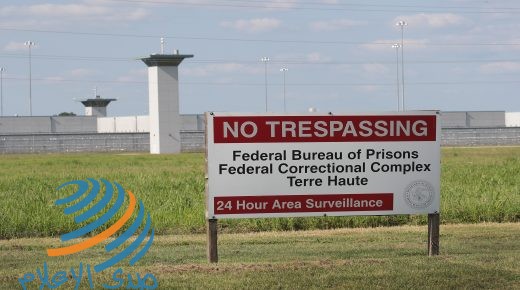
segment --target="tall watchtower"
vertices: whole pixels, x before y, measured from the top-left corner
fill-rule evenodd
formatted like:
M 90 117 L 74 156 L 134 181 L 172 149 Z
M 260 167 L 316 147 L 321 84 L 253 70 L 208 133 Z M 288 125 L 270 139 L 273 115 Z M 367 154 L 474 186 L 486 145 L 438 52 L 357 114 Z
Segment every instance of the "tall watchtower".
M 181 122 L 179 110 L 179 95 L 178 72 L 178 67 L 184 59 L 193 57 L 193 55 L 182 55 L 175 51 L 174 54 L 153 54 L 148 57 L 141 59 L 148 67 L 149 105 L 150 145 L 150 153 L 154 154 L 169 153 L 179 153 L 181 150 L 181 145 L 180 134 Z
M 85 106 L 85 115 L 88 116 L 106 117 L 107 115 L 107 107 L 110 102 L 115 101 L 117 100 L 115 99 L 111 99 L 101 98 L 97 93 L 95 98 L 87 99 L 80 102 Z

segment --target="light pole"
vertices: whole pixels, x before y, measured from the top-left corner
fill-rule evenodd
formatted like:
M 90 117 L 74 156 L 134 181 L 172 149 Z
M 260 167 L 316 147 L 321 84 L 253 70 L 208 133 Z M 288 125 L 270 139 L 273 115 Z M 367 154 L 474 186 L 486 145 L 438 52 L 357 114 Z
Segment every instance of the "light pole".
M 3 74 L 6 68 L 0 67 L 0 116 L 3 116 Z
M 24 43 L 29 49 L 29 106 L 30 116 L 32 116 L 32 73 L 31 69 L 32 71 L 31 65 L 32 67 L 31 60 L 31 47 L 37 45 L 32 41 L 27 41 Z
M 400 111 L 400 91 L 399 86 L 400 88 L 399 79 L 399 49 L 400 45 L 396 43 L 396 44 L 391 45 L 393 46 L 391 47 L 396 49 L 396 78 L 397 96 L 397 111 Z
M 402 85 L 402 106 L 403 112 L 405 109 L 405 96 L 404 77 L 404 27 L 408 25 L 407 21 L 401 20 L 395 24 L 401 28 L 401 71 L 402 77 L 401 75 Z
M 286 112 L 286 73 L 288 70 L 287 68 L 283 67 L 279 70 L 283 73 L 283 97 L 284 113 Z
M 161 48 L 161 54 L 164 54 L 165 43 L 165 39 L 162 37 L 160 38 Z
M 263 57 L 262 56 L 261 61 L 264 62 L 265 72 L 265 110 L 267 113 L 268 109 L 268 104 L 267 83 L 267 64 L 270 60 L 270 58 L 268 57 Z

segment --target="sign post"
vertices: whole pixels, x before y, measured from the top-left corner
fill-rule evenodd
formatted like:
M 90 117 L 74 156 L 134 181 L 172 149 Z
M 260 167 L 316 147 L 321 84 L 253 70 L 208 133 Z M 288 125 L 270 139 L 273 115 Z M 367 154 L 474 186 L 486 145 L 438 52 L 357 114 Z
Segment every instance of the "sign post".
M 208 219 L 207 222 L 207 253 L 208 261 L 211 263 L 216 263 L 218 262 L 218 258 L 217 237 L 217 220 L 215 219 Z
M 227 218 L 251 218 L 323 216 L 389 215 L 402 214 L 429 214 L 429 254 L 438 254 L 438 232 L 440 196 L 440 138 L 439 113 L 435 111 L 407 111 L 409 112 L 337 115 L 331 114 L 315 114 L 295 115 L 206 113 L 206 150 L 207 158 L 206 218 L 208 222 L 208 235 L 214 226 L 215 239 L 207 237 L 214 245 L 208 243 L 208 260 L 216 263 L 216 219 Z M 215 249 L 213 256 L 209 256 L 211 247 Z
M 440 217 L 439 213 L 431 213 L 433 214 L 428 214 L 428 255 L 431 256 L 439 255 L 439 238 L 440 232 L 439 234 L 440 222 Z

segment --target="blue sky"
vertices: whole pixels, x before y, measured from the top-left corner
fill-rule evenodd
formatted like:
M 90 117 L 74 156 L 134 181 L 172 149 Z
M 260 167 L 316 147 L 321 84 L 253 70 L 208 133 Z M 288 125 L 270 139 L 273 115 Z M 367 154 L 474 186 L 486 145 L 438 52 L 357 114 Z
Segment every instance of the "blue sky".
M 160 37 L 165 36 L 167 52 L 177 48 L 182 53 L 196 55 L 180 66 L 181 113 L 201 113 L 205 111 L 263 112 L 265 99 L 264 64 L 259 59 L 268 55 L 268 111 L 283 112 L 283 76 L 279 69 L 286 66 L 286 99 L 288 112 L 304 112 L 311 106 L 321 111 L 348 112 L 391 111 L 397 108 L 396 77 L 396 52 L 392 44 L 401 41 L 401 31 L 395 24 L 397 20 L 407 20 L 404 36 L 405 97 L 407 109 L 476 110 L 495 110 L 520 111 L 520 4 L 516 1 L 481 1 L 447 0 L 438 1 L 284 0 L 253 1 L 237 0 L 135 0 L 19 1 L 4 0 L 0 6 L 0 66 L 5 69 L 3 76 L 3 93 L 4 115 L 29 115 L 29 73 L 28 48 L 22 44 L 29 39 L 37 44 L 32 50 L 32 85 L 33 115 L 51 115 L 66 111 L 83 115 L 83 107 L 77 100 L 93 96 L 95 86 L 102 96 L 119 100 L 109 106 L 109 116 L 146 115 L 148 111 L 148 96 L 146 66 L 137 58 L 160 51 Z

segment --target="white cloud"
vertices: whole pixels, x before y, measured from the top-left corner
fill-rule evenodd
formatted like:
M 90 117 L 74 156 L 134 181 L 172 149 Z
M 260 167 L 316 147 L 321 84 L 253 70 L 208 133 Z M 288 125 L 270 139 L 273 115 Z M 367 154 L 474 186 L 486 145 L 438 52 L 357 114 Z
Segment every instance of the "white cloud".
M 149 15 L 149 11 L 141 7 L 135 8 L 126 8 L 118 6 L 98 5 L 84 3 L 76 4 L 59 4 L 43 3 L 45 4 L 23 5 L 16 5 L 4 6 L 0 8 L 0 17 L 2 17 L 0 24 L 4 25 L 15 22 L 20 22 L 20 19 L 32 19 L 31 23 L 35 25 L 63 25 L 67 22 L 76 21 L 90 21 L 90 23 L 96 23 L 100 21 L 107 22 L 125 22 L 142 20 Z
M 231 3 L 212 3 L 212 1 L 204 0 L 140 0 L 132 3 L 132 6 L 161 7 L 178 7 L 189 6 L 210 8 L 223 9 L 235 9 L 235 5 L 241 8 L 246 8 L 250 7 L 252 9 L 262 8 L 272 10 L 285 10 L 293 8 L 298 4 L 298 0 L 281 0 L 257 1 L 247 2 L 249 1 L 241 1 L 244 3 L 233 3 L 235 1 L 226 1 Z M 121 5 L 117 1 L 105 0 L 84 0 L 82 2 L 99 5 Z
M 43 81 L 47 83 L 54 84 L 59 84 L 66 80 L 64 77 L 60 76 L 48 76 L 50 77 L 46 77 L 42 78 Z
M 117 81 L 122 82 L 147 82 L 148 80 L 147 75 L 148 75 L 146 67 L 142 69 L 134 69 L 127 72 L 126 74 L 116 78 Z
M 492 62 L 481 65 L 479 68 L 480 72 L 488 74 L 510 73 L 516 72 L 520 72 L 520 62 Z
M 401 42 L 401 39 L 379 39 L 381 40 L 376 40 L 370 43 L 362 45 L 363 48 L 374 51 L 388 51 L 392 48 L 392 44 Z M 430 39 L 408 39 L 404 38 L 404 45 L 405 51 L 408 49 L 412 49 L 425 48 L 430 43 Z
M 305 57 L 307 61 L 315 63 L 321 62 L 330 61 L 330 58 L 323 56 L 321 53 L 317 52 L 312 52 L 308 54 L 307 53 L 306 57 Z
M 76 68 L 78 69 L 74 69 L 68 72 L 69 75 L 75 77 L 84 77 L 94 75 L 96 72 L 94 70 L 83 68 Z
M 264 32 L 273 30 L 277 28 L 281 25 L 281 21 L 277 19 L 271 18 L 258 18 L 246 20 L 242 19 L 234 21 L 224 21 L 219 24 L 223 27 L 235 29 L 235 30 L 253 33 L 258 32 Z
M 315 21 L 310 23 L 310 28 L 315 31 L 333 31 L 347 29 L 351 28 L 355 26 L 358 26 L 362 24 L 362 22 L 346 19 L 333 19 L 335 20 Z
M 5 6 L 0 9 L 0 15 L 5 16 L 21 15 L 30 16 L 57 17 L 67 16 L 68 17 L 80 17 L 89 16 L 104 15 L 108 13 L 109 8 L 101 6 L 94 6 L 79 4 L 34 4 L 36 5 L 18 6 Z
M 379 88 L 381 87 L 374 85 L 361 85 L 363 86 L 358 86 L 356 87 L 358 91 L 366 92 L 371 93 L 375 92 L 381 89 Z
M 221 64 L 208 64 L 203 66 L 191 67 L 183 68 L 181 73 L 186 75 L 200 77 L 212 75 L 219 75 L 225 73 L 257 74 L 262 73 L 264 70 L 263 66 L 248 65 L 237 63 L 223 63 Z
M 394 22 L 395 23 L 398 21 L 403 20 L 407 22 L 411 26 L 417 26 L 415 27 L 425 26 L 433 28 L 442 28 L 444 27 L 458 25 L 466 23 L 468 20 L 464 17 L 456 14 L 450 13 L 420 13 L 412 15 L 395 17 Z
M 298 1 L 299 0 L 272 0 L 270 1 L 265 1 L 264 5 L 262 5 L 266 8 L 275 9 L 289 9 L 293 8 L 297 5 Z
M 118 21 L 137 21 L 142 20 L 149 16 L 151 14 L 148 10 L 141 8 L 137 9 L 134 9 L 122 12 L 123 13 L 115 13 L 114 15 L 105 17 L 105 19 L 109 20 Z
M 331 60 L 331 58 L 322 54 L 322 53 L 314 51 L 315 52 L 300 52 L 280 53 L 273 56 L 273 60 L 281 64 L 288 63 L 286 64 L 304 62 L 315 63 L 326 62 Z
M 6 51 L 12 51 L 10 52 L 19 51 L 27 51 L 28 49 L 24 42 L 16 42 L 12 41 L 10 42 L 4 46 L 3 50 Z
M 378 63 L 371 63 L 367 64 L 363 64 L 362 67 L 363 71 L 369 74 L 386 74 L 388 71 L 388 67 L 382 64 Z

